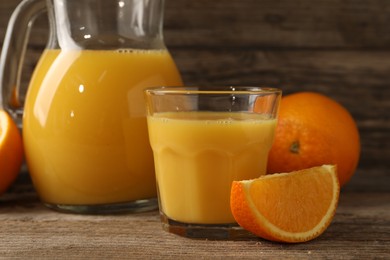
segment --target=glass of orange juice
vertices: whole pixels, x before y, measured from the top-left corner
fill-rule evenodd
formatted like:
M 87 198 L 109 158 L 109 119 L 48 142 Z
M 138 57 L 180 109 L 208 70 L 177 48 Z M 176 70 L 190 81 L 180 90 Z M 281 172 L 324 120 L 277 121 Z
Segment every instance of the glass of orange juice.
M 188 237 L 200 238 L 223 239 L 231 237 L 235 230 L 239 229 L 231 213 L 230 206 L 230 192 L 232 181 L 256 178 L 266 173 L 267 157 L 273 141 L 277 118 L 277 114 L 282 91 L 276 88 L 246 87 L 163 87 L 146 89 L 145 93 L 147 106 L 147 120 L 150 143 L 153 151 L 157 184 L 160 213 L 164 230 Z

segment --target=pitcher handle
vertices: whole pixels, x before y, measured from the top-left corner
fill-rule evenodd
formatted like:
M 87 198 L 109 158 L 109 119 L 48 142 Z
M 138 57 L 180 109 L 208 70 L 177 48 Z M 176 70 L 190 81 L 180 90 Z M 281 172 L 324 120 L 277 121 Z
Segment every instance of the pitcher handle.
M 46 4 L 45 0 L 23 0 L 16 8 L 12 14 L 7 27 L 0 59 L 0 109 L 4 109 L 11 114 L 17 124 L 21 129 L 23 112 L 23 101 L 20 100 L 20 88 L 21 74 L 26 50 L 32 25 L 36 18 L 46 10 Z

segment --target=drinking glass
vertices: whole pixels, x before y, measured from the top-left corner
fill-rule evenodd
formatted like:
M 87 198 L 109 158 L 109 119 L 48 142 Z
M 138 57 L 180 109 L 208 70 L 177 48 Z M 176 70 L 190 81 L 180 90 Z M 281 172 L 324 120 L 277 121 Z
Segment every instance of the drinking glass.
M 215 239 L 223 239 L 232 237 L 238 228 L 230 209 L 230 193 L 232 181 L 256 178 L 266 173 L 267 159 L 274 137 L 278 109 L 282 91 L 275 88 L 245 87 L 164 87 L 148 89 L 145 92 L 147 107 L 147 120 L 150 143 L 153 151 L 158 192 L 159 205 L 163 228 L 167 231 L 187 237 Z

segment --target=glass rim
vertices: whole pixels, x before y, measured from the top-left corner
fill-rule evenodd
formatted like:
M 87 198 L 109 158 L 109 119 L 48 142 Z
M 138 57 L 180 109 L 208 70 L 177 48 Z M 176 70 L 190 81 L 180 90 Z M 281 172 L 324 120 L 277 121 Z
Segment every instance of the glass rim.
M 251 94 L 249 95 L 270 94 L 282 94 L 282 90 L 278 88 L 271 87 L 249 86 L 210 86 L 204 85 L 206 86 L 169 86 L 151 87 L 144 90 L 146 94 L 159 95 L 165 95 L 186 94 L 190 95 L 205 94 L 230 94 L 239 95 L 241 94 L 246 95 Z M 206 89 L 202 88 L 205 87 Z

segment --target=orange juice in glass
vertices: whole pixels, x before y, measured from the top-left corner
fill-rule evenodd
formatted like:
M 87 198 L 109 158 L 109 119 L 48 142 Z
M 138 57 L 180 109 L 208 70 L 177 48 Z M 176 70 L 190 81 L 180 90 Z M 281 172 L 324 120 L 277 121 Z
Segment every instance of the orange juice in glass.
M 149 138 L 154 154 L 160 211 L 164 229 L 171 232 L 191 237 L 220 238 L 228 238 L 235 227 L 235 221 L 230 210 L 230 190 L 232 181 L 256 178 L 265 173 L 268 154 L 272 144 L 276 125 L 276 116 L 281 93 L 278 89 L 247 87 L 205 89 L 193 88 L 170 88 L 150 89 L 146 91 L 146 96 L 148 108 L 148 119 Z
M 43 202 L 50 207 L 62 210 L 91 213 L 120 210 L 133 210 L 155 208 L 156 191 L 153 158 L 148 138 L 143 91 L 146 86 L 182 84 L 179 74 L 168 50 L 126 50 L 45 50 L 32 78 L 25 106 L 23 125 L 23 131 L 27 161 L 33 183 Z

